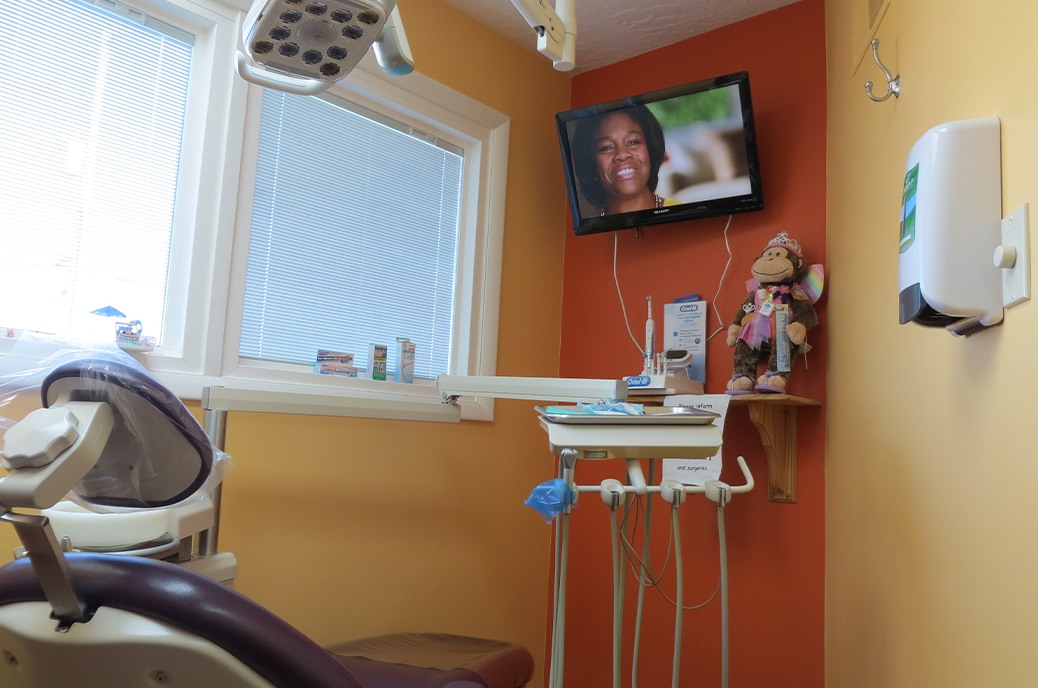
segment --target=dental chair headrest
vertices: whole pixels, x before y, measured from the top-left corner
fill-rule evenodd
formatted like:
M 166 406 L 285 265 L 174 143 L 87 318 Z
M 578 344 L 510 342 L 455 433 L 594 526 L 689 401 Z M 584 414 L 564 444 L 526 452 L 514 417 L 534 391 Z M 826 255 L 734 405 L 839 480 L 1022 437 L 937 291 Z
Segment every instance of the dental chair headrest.
M 44 407 L 59 406 L 68 401 L 97 401 L 109 403 L 115 415 L 115 426 L 97 464 L 72 491 L 74 496 L 88 504 L 103 506 L 146 508 L 169 506 L 192 496 L 203 486 L 213 469 L 214 453 L 212 443 L 178 397 L 147 374 L 122 363 L 102 358 L 90 358 L 62 364 L 50 372 L 40 385 Z

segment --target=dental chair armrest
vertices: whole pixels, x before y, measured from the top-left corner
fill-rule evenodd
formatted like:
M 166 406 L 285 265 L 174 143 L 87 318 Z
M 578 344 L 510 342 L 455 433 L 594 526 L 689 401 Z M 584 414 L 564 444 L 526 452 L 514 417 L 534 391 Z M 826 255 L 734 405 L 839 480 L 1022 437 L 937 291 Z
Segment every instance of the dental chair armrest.
M 222 648 L 278 688 L 364 688 L 364 684 L 330 654 L 294 628 L 244 596 L 204 576 L 166 562 L 143 558 L 74 553 L 66 555 L 74 588 L 90 612 L 104 606 L 138 614 L 166 623 L 203 638 Z M 20 559 L 0 568 L 0 605 L 47 600 L 28 559 Z

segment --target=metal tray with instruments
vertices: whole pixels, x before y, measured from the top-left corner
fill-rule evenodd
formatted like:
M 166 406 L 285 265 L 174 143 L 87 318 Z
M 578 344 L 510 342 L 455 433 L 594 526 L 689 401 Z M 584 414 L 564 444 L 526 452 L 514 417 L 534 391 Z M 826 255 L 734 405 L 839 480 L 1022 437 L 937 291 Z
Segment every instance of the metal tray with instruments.
M 720 418 L 719 414 L 701 409 L 682 407 L 643 407 L 644 415 L 608 414 L 581 412 L 578 406 L 536 406 L 535 410 L 548 422 L 563 424 L 617 425 L 708 425 Z M 573 409 L 573 412 L 560 412 L 555 409 Z

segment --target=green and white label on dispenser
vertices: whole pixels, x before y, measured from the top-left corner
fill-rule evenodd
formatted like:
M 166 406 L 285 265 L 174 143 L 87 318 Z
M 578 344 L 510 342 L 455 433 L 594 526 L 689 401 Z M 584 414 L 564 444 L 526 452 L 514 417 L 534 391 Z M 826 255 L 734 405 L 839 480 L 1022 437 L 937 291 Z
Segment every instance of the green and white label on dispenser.
M 903 254 L 909 249 L 915 240 L 916 228 L 916 210 L 918 185 L 919 165 L 917 164 L 906 172 L 904 184 L 902 214 L 900 229 L 900 237 L 899 252 Z

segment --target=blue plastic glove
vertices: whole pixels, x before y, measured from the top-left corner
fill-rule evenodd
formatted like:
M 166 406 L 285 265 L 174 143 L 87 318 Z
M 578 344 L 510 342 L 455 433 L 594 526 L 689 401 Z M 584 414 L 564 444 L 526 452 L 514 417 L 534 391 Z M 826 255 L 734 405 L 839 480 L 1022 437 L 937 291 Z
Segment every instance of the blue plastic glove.
M 534 509 L 549 523 L 568 506 L 576 502 L 576 493 L 562 478 L 557 478 L 536 486 L 528 499 L 523 503 Z

